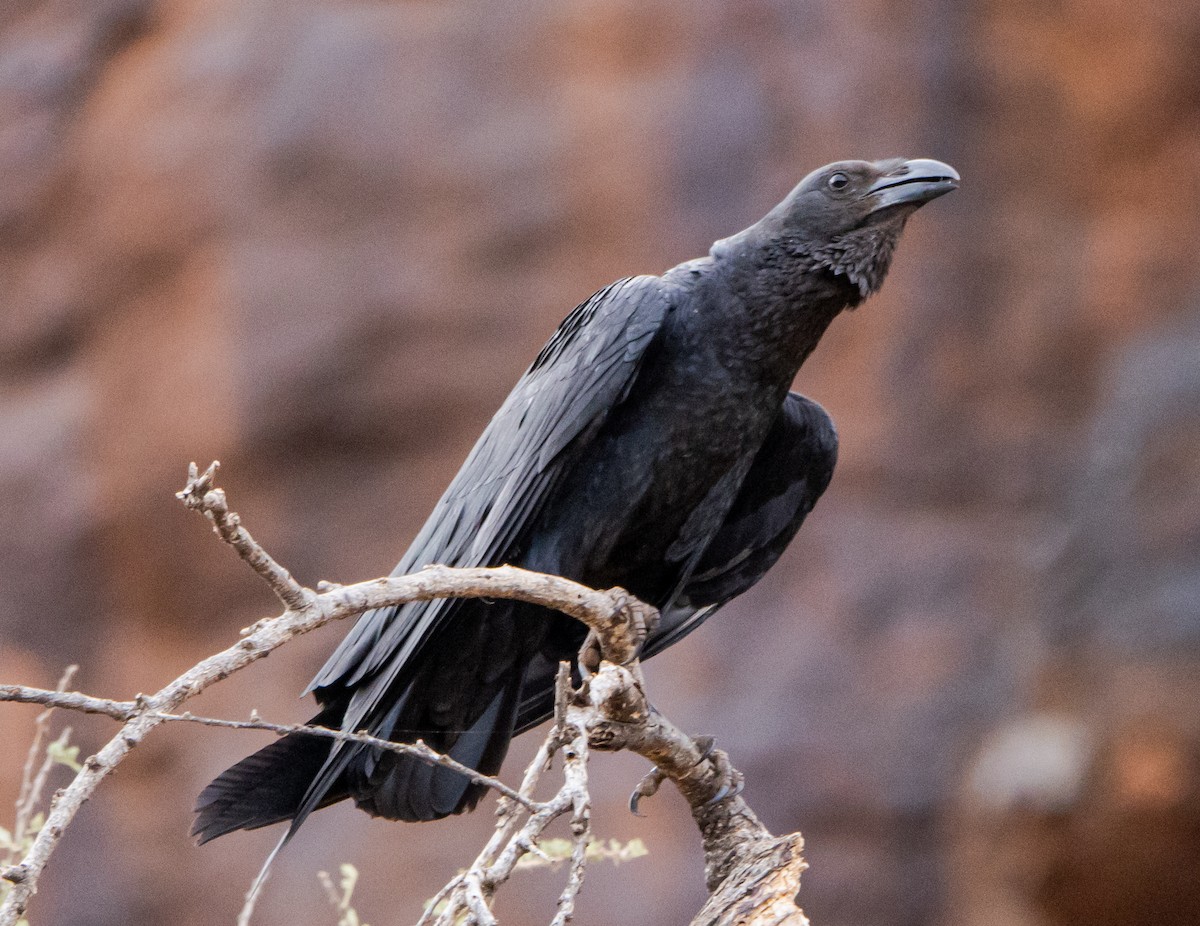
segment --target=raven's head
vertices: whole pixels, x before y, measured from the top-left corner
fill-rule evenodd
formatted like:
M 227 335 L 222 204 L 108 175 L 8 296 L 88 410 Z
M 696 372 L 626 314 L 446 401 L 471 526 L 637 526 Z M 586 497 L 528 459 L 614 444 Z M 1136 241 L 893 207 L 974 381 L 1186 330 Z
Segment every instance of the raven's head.
M 846 278 L 858 289 L 859 301 L 879 289 L 890 263 L 891 257 L 907 218 L 921 205 L 957 188 L 960 176 L 951 166 L 935 160 L 894 158 L 875 162 L 845 161 L 832 163 L 809 174 L 764 219 L 742 232 L 713 246 L 715 256 L 746 243 L 778 247 L 798 257 L 808 256 L 810 265 Z
M 846 161 L 830 164 L 809 174 L 770 215 L 779 219 L 783 230 L 814 242 L 830 242 L 847 233 L 872 225 L 902 222 L 919 206 L 958 187 L 959 175 L 951 166 L 935 160 L 895 158 L 876 162 Z

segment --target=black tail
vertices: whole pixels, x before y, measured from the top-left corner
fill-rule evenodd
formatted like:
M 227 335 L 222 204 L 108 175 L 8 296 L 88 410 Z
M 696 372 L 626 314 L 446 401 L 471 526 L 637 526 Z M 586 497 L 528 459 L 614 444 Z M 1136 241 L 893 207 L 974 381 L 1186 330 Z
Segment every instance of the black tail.
M 196 801 L 197 818 L 192 830 L 200 844 L 238 829 L 252 829 L 294 819 L 289 836 L 313 810 L 350 798 L 370 815 L 405 821 L 430 821 L 473 808 L 486 789 L 451 769 L 432 765 L 414 757 L 357 746 L 336 745 L 332 739 L 291 733 L 231 767 L 207 786 Z M 411 718 L 401 710 L 389 738 L 401 742 L 423 738 L 431 748 L 444 752 L 466 766 L 489 776 L 498 772 L 511 739 L 520 695 L 520 676 L 515 673 L 466 730 L 421 730 L 410 727 Z M 345 706 L 329 705 L 309 723 L 338 729 Z
M 360 749 L 349 759 L 341 776 L 357 806 L 373 816 L 412 822 L 430 821 L 473 809 L 486 789 L 456 771 L 428 763 L 411 756 Z M 439 731 L 405 730 L 403 719 L 390 739 L 413 740 L 420 737 L 432 748 L 448 755 L 463 765 L 489 776 L 498 773 L 511 740 L 520 690 L 520 676 L 514 674 L 510 682 L 493 696 L 477 719 L 465 730 Z
M 238 829 L 253 829 L 290 819 L 294 816 L 308 793 L 310 787 L 330 755 L 334 740 L 301 734 L 289 734 L 246 758 L 224 772 L 202 791 L 194 808 L 198 815 L 192 830 L 200 844 Z M 326 709 L 312 719 L 309 724 L 337 727 L 339 712 Z M 317 806 L 326 806 L 349 796 L 344 786 L 329 789 Z

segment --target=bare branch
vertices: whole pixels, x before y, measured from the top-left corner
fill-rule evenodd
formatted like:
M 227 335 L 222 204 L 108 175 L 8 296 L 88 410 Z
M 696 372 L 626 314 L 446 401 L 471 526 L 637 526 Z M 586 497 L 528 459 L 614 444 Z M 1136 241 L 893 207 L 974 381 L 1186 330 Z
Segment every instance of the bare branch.
M 752 842 L 774 839 L 740 796 L 740 774 L 734 770 L 721 750 L 704 749 L 657 711 L 651 710 L 638 678 L 627 668 L 604 662 L 568 711 L 569 720 L 587 731 L 591 748 L 610 751 L 628 748 L 653 762 L 660 775 L 670 779 L 688 802 L 703 837 L 706 861 L 706 881 L 711 892 L 723 881 L 740 852 Z
M 745 846 L 725 878 L 710 895 L 708 900 L 693 920 L 691 926 L 744 926 L 759 924 L 774 926 L 809 926 L 809 922 L 795 901 L 800 885 L 801 874 L 807 867 L 801 853 L 804 843 L 799 833 L 757 841 Z
M 317 597 L 321 605 L 357 613 L 402 602 L 454 597 L 512 599 L 540 605 L 559 611 L 582 622 L 601 637 L 604 658 L 622 664 L 631 662 L 647 631 L 657 618 L 656 611 L 618 588 L 599 591 L 565 578 L 534 572 L 511 566 L 464 568 L 430 565 L 408 576 L 383 578 L 348 586 L 338 586 Z
M 580 731 L 572 731 L 576 734 L 573 741 L 564 751 L 564 779 L 563 792 L 571 796 L 573 813 L 571 827 L 574 843 L 568 873 L 567 882 L 558 900 L 558 910 L 550 926 L 565 926 L 573 916 L 577 896 L 582 887 L 586 871 L 587 849 L 592 836 L 591 825 L 591 807 L 587 768 L 588 757 L 586 736 L 580 735 Z
M 16 685 L 0 685 L 0 701 L 44 704 L 51 708 L 61 708 L 81 712 L 105 715 L 123 721 L 131 719 L 137 711 L 137 703 L 132 701 L 119 701 L 97 698 L 77 692 L 53 691 Z M 49 711 L 40 716 L 47 716 Z
M 466 907 L 477 926 L 496 926 L 496 921 L 488 905 L 488 900 L 478 874 L 470 870 L 463 878 L 463 895 Z
M 557 924 L 565 924 L 573 912 L 574 900 L 582 883 L 587 844 L 590 837 L 590 798 L 587 791 L 587 741 L 581 730 L 564 726 L 565 713 L 556 713 L 556 723 L 526 770 L 520 793 L 530 797 L 542 772 L 547 769 L 554 755 L 560 751 L 564 753 L 564 782 L 555 796 L 544 803 L 521 824 L 519 806 L 501 800 L 496 830 L 486 846 L 467 870 L 454 877 L 432 900 L 416 926 L 453 926 L 465 918 L 468 923 L 481 924 L 494 922 L 490 910 L 490 901 L 496 890 L 510 878 L 520 860 L 530 853 L 538 853 L 537 842 L 548 826 L 559 817 L 573 811 L 572 827 L 577 840 L 567 886 L 560 897 Z M 558 674 L 556 703 L 565 707 L 570 688 L 570 667 L 562 663 Z
M 213 461 L 202 474 L 194 462 L 189 465 L 187 484 L 176 495 L 189 509 L 199 511 L 213 522 L 214 530 L 224 541 L 233 547 L 241 558 L 265 580 L 286 608 L 291 611 L 303 610 L 310 604 L 313 593 L 299 585 L 287 570 L 270 557 L 241 524 L 240 516 L 229 510 L 224 490 L 215 486 L 215 475 L 220 466 L 219 461 Z

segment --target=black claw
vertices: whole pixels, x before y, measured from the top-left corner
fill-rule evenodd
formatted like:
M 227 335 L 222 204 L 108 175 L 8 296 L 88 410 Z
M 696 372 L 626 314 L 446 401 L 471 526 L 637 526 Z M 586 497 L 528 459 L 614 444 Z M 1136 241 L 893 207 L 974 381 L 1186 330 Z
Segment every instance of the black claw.
M 719 801 L 726 800 L 731 800 L 740 794 L 745 787 L 745 783 L 740 776 L 731 789 L 729 782 L 722 784 L 721 789 L 716 794 L 715 798 L 710 798 L 704 802 L 704 806 L 709 807 Z
M 744 779 L 730 764 L 727 755 L 715 749 L 715 739 L 711 736 L 696 737 L 694 741 L 701 750 L 701 756 L 696 764 L 710 758 L 722 782 L 717 792 L 701 806 L 708 807 L 740 795 L 744 787 Z
M 694 738 L 694 743 L 701 753 L 695 765 L 710 759 L 714 762 L 725 781 L 714 796 L 702 806 L 707 807 L 736 796 L 743 792 L 744 782 L 740 775 L 732 770 L 723 753 L 717 752 L 714 737 L 706 735 Z M 631 794 L 628 803 L 631 814 L 640 817 L 646 816 L 640 812 L 640 801 L 655 794 L 667 776 L 655 766 L 641 780 Z M 655 710 L 651 704 L 650 711 Z
M 714 796 L 704 803 L 703 807 L 708 807 L 725 800 L 731 799 L 741 794 L 744 788 L 744 780 L 740 778 L 731 786 L 727 780 Z
M 653 796 L 657 791 L 665 778 L 664 773 L 655 766 L 641 780 L 630 795 L 629 802 L 629 809 L 632 814 L 640 817 L 645 816 L 639 810 L 640 799 Z
M 703 807 L 709 807 L 723 800 L 727 797 L 730 790 L 728 783 L 724 783 L 715 795 L 704 803 Z

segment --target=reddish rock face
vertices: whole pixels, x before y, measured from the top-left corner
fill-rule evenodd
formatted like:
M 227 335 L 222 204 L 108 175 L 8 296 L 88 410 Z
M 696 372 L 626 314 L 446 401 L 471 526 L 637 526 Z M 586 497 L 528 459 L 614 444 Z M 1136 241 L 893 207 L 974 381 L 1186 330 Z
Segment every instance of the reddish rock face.
M 473 4 L 24 0 L 0 9 L 0 639 L 0 678 L 50 685 L 64 662 L 82 662 L 81 689 L 119 696 L 155 688 L 273 607 L 264 592 L 173 499 L 189 460 L 222 459 L 224 484 L 255 534 L 306 583 L 386 574 L 509 386 L 569 307 L 619 275 L 663 270 L 755 219 L 811 167 L 842 156 L 937 155 L 961 170 L 963 190 L 914 219 L 883 294 L 835 324 L 798 383 L 835 415 L 844 452 L 833 486 L 785 559 L 762 586 L 649 668 L 658 702 L 685 726 L 715 735 L 749 775 L 749 798 L 775 830 L 803 828 L 812 865 L 801 896 L 815 923 L 1192 923 L 1198 919 L 1196 810 L 1200 672 L 1200 216 L 1200 12 L 1184 4 L 925 4 L 680 0 Z M 220 731 L 172 730 L 156 735 L 86 809 L 38 895 L 40 924 L 230 921 L 271 834 L 238 835 L 197 851 L 185 840 L 191 801 L 201 785 L 254 744 Z M 285 858 L 262 905 L 263 922 L 329 923 L 314 872 L 350 860 L 363 870 L 359 909 L 370 922 L 410 919 L 489 830 L 488 814 L 426 827 L 377 824 L 341 808 L 317 815 Z M 647 839 L 650 859 L 590 873 L 581 922 L 683 922 L 703 891 L 691 822 L 664 796 L 649 830 L 619 808 L 640 767 L 626 759 L 598 763 L 600 833 Z M 329 632 L 206 694 L 197 711 L 295 720 L 308 715 L 292 699 L 333 643 Z M 544 920 L 557 888 L 536 873 L 504 902 L 509 923 Z M 6 706 L 2 796 L 14 793 L 32 711 Z M 112 730 L 94 717 L 74 724 L 85 752 Z

